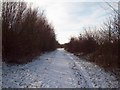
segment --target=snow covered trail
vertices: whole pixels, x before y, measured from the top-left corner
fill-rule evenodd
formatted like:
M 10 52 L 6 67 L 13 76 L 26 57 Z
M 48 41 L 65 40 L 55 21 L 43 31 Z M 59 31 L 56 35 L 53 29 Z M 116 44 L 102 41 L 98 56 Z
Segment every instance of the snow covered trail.
M 13 65 L 15 66 L 8 65 L 4 63 L 3 64 L 2 71 L 3 69 L 2 78 L 2 88 L 9 88 L 7 87 L 14 88 L 27 88 L 25 87 L 32 88 L 73 88 L 99 88 L 97 87 L 106 88 L 115 88 L 120 87 L 119 84 L 119 83 L 113 75 L 108 72 L 106 72 L 102 69 L 96 65 L 92 63 L 82 60 L 81 60 L 72 54 L 71 54 L 67 52 L 63 49 L 58 49 L 52 52 L 46 53 L 41 56 L 40 56 L 35 60 L 34 61 L 27 64 L 21 65 Z

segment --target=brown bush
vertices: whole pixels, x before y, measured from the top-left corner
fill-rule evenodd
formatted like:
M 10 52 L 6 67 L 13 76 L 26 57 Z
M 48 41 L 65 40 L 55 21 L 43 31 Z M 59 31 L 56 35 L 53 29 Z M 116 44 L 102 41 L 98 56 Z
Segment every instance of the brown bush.
M 101 66 L 109 68 L 113 68 L 120 67 L 120 60 L 119 58 L 120 54 L 119 56 L 120 50 L 119 48 L 120 44 L 120 25 L 119 20 L 120 22 L 119 14 L 114 13 L 116 14 L 115 15 L 107 20 L 103 25 L 103 27 L 102 27 L 96 31 L 91 29 L 91 32 L 90 29 L 83 29 L 85 30 L 85 34 L 80 34 L 80 37 L 79 35 L 78 40 L 76 37 L 72 38 L 71 39 L 69 43 L 67 44 L 66 45 L 66 50 L 67 50 L 74 53 L 78 53 L 80 55 L 85 55 L 89 56 L 89 60 L 94 62 L 100 65 Z
M 48 23 L 46 18 L 43 12 L 42 12 L 38 14 L 38 13 L 37 9 L 31 9 L 31 7 L 27 8 L 26 3 L 22 2 L 3 2 L 2 9 L 2 37 L 3 35 L 2 42 L 2 46 L 3 60 L 6 62 L 22 63 L 30 61 L 31 59 L 32 58 L 46 51 L 56 50 L 56 37 L 54 32 L 54 28 Z

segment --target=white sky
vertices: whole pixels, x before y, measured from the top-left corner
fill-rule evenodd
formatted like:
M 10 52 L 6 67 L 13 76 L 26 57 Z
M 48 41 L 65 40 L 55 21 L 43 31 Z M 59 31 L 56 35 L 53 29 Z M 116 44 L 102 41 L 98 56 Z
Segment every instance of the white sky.
M 45 10 L 45 13 L 47 18 L 50 23 L 54 26 L 56 35 L 57 35 L 57 39 L 61 44 L 66 43 L 68 42 L 71 36 L 77 36 L 81 33 L 83 32 L 83 27 L 89 27 L 99 26 L 101 25 L 103 21 L 105 21 L 108 16 L 111 15 L 112 11 L 112 9 L 104 2 L 104 0 L 24 0 L 28 2 L 33 2 L 33 6 L 35 7 L 39 7 L 41 10 Z M 117 1 L 116 2 L 119 0 L 105 0 L 105 1 L 109 1 L 109 2 L 113 7 L 117 9 L 117 3 L 113 3 L 113 1 Z

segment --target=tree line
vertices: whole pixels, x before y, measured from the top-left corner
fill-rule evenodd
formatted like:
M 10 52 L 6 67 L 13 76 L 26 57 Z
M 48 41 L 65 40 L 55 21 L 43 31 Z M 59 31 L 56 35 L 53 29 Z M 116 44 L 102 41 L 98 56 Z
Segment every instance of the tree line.
M 113 15 L 109 18 L 108 19 L 106 22 L 104 22 L 102 27 L 98 28 L 84 28 L 84 33 L 79 35 L 78 37 L 71 37 L 70 42 L 65 44 L 65 46 L 64 44 L 66 50 L 70 52 L 74 53 L 79 56 L 83 56 L 87 57 L 88 60 L 96 63 L 100 65 L 101 66 L 109 68 L 110 67 L 120 67 L 120 62 L 119 55 L 120 51 L 119 47 L 120 43 L 120 16 L 119 11 L 118 13 L 114 13 L 114 15 Z
M 27 6 L 27 3 L 23 2 L 3 2 L 2 5 L 2 55 L 3 61 L 10 63 L 25 63 L 32 60 L 32 58 L 37 56 L 38 55 L 47 51 L 51 51 L 56 49 L 56 36 L 54 31 L 54 27 L 49 23 L 44 13 L 44 11 L 38 11 L 38 9 L 34 9 L 30 6 Z

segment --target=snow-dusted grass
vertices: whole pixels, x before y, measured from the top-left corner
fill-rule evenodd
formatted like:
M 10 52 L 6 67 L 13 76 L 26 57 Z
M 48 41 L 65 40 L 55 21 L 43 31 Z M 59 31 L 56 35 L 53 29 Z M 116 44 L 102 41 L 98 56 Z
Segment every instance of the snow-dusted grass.
M 59 49 L 52 52 L 46 53 L 31 62 L 27 64 L 21 65 L 15 65 L 13 66 L 3 63 L 3 68 L 2 83 L 2 87 L 5 88 L 9 88 L 7 87 L 14 88 L 23 88 L 27 87 L 38 88 L 42 87 L 43 88 L 70 88 L 79 87 L 92 88 L 96 87 L 107 88 L 107 87 L 114 88 L 120 87 L 119 86 L 118 82 L 114 76 L 107 72 L 106 72 L 95 64 L 91 63 L 81 60 L 73 55 L 67 52 L 62 49 Z
M 82 70 L 81 71 L 84 76 L 84 78 L 85 76 L 88 82 L 88 84 L 91 84 L 89 85 L 95 88 L 120 88 L 120 82 L 118 81 L 117 80 L 113 74 L 111 72 L 105 71 L 106 70 L 102 68 L 95 64 L 96 63 L 89 62 L 85 60 L 81 59 L 77 57 L 72 54 L 69 53 L 68 55 L 71 56 L 72 59 L 75 60 L 75 63 L 78 68 L 78 70 Z

